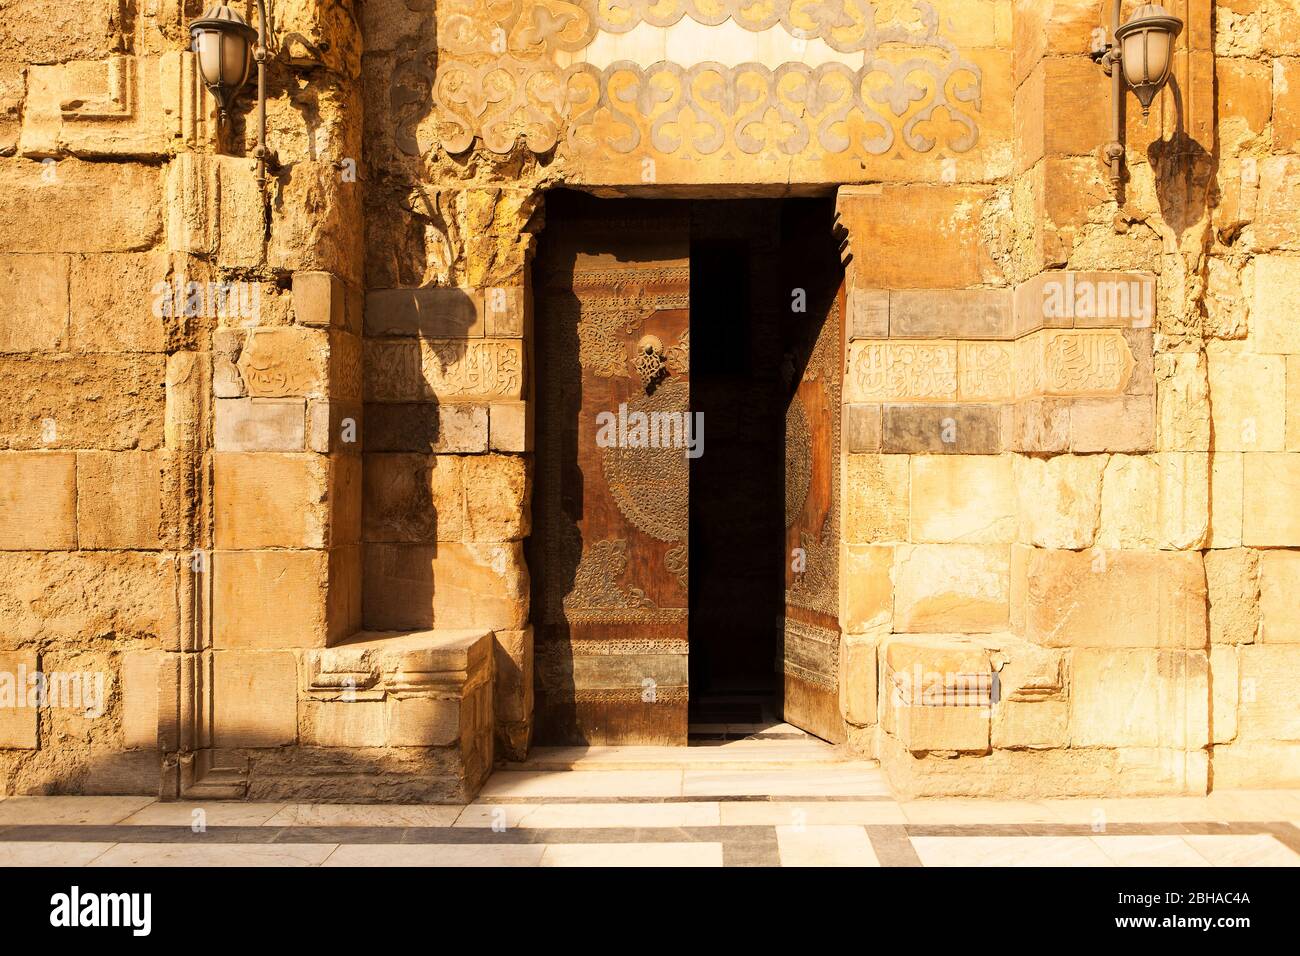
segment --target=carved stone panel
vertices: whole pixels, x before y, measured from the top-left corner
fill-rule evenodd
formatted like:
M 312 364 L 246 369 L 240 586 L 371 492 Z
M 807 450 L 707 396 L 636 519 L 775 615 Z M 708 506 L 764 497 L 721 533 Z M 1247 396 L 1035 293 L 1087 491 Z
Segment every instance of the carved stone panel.
M 416 57 L 393 77 L 393 103 L 412 106 L 397 141 L 406 152 L 420 153 L 423 134 L 432 133 L 440 149 L 458 155 L 478 145 L 505 154 L 521 143 L 537 154 L 556 151 L 578 181 L 593 183 L 757 181 L 850 181 L 869 176 L 897 179 L 903 167 L 896 158 L 924 157 L 928 175 L 958 158 L 978 178 L 989 177 L 1000 162 L 983 129 L 991 122 L 1009 135 L 1009 56 L 986 30 L 968 27 L 969 10 L 952 0 L 916 0 L 901 3 L 861 0 L 773 0 L 762 4 L 741 0 L 449 0 L 436 6 L 436 55 Z M 437 121 L 418 126 L 425 99 Z
M 435 400 L 442 402 L 471 402 L 492 399 L 519 399 L 523 397 L 524 377 L 524 348 L 521 340 L 467 339 L 372 339 L 365 342 L 365 397 L 368 402 L 393 402 Z

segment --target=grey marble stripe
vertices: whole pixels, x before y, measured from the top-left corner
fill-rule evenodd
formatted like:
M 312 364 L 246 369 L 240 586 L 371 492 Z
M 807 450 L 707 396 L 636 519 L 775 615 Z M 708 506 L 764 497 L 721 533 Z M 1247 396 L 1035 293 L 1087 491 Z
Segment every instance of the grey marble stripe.
M 904 827 L 896 825 L 869 825 L 865 827 L 873 849 L 881 867 L 920 867 L 922 864 Z

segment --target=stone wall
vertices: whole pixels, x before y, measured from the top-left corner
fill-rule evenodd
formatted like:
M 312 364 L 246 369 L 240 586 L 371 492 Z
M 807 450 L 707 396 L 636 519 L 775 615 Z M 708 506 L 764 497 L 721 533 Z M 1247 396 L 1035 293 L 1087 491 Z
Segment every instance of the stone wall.
M 1300 784 L 1300 629 L 1291 581 L 1300 581 L 1300 375 L 1293 294 L 1300 286 L 1300 137 L 1298 0 L 1170 0 L 1186 23 L 1172 83 L 1146 121 L 1127 98 L 1126 180 L 1116 193 L 1099 158 L 1108 136 L 1109 83 L 1087 53 L 1109 3 L 1098 0 L 848 0 L 833 19 L 811 0 L 770 4 L 440 0 L 290 0 L 274 3 L 268 138 L 279 159 L 264 193 L 254 179 L 249 95 L 220 130 L 186 48 L 193 1 L 84 0 L 12 10 L 0 36 L 0 673 L 102 674 L 104 708 L 0 708 L 0 762 L 6 790 L 465 800 L 500 752 L 520 757 L 530 745 L 533 677 L 527 564 L 532 446 L 530 256 L 544 224 L 544 191 L 564 184 L 611 196 L 837 194 L 847 242 L 848 324 L 844 411 L 841 700 L 856 748 L 880 757 L 898 787 L 914 794 L 1166 792 Z
M 1132 98 L 1127 102 L 1125 183 L 1116 195 L 1099 160 L 1107 135 L 1109 97 L 1087 48 L 1103 3 L 1016 3 L 1014 173 L 1005 182 L 961 195 L 944 186 L 911 186 L 906 207 L 922 207 L 950 240 L 920 263 L 912 253 L 934 230 L 893 207 L 890 185 L 840 193 L 854 248 L 871 262 L 849 266 L 857 306 L 847 373 L 849 435 L 845 543 L 850 717 L 864 749 L 877 751 L 896 786 L 907 793 L 1036 794 L 1203 792 L 1209 787 L 1296 785 L 1300 780 L 1299 710 L 1279 685 L 1295 677 L 1300 660 L 1294 603 L 1280 597 L 1297 545 L 1292 486 L 1296 468 L 1286 329 L 1295 326 L 1290 284 L 1295 142 L 1285 139 L 1287 70 L 1298 41 L 1295 3 L 1175 3 L 1170 6 L 1186 23 L 1172 81 L 1145 125 Z

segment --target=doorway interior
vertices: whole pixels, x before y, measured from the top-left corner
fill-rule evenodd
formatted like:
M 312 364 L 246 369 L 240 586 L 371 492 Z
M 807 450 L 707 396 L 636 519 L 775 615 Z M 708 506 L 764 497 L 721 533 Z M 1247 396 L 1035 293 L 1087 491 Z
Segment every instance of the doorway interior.
M 547 237 L 571 235 L 604 218 L 613 223 L 683 223 L 689 262 L 689 410 L 701 427 L 702 453 L 688 459 L 688 575 L 685 630 L 688 653 L 688 717 L 690 743 L 731 738 L 785 721 L 788 679 L 787 601 L 791 562 L 791 481 L 807 483 L 810 466 L 791 465 L 792 436 L 786 419 L 819 337 L 842 290 L 843 275 L 832 198 L 704 200 L 597 199 L 581 193 L 558 191 L 547 196 L 547 223 L 536 268 L 548 268 Z M 602 717 L 579 704 L 560 718 L 553 661 L 549 687 L 538 686 L 539 707 L 550 708 L 537 723 L 540 744 L 637 742 L 626 715 Z M 575 452 L 574 468 L 551 471 L 552 479 L 567 483 L 559 496 L 574 515 L 595 510 L 594 497 L 602 479 L 591 460 Z M 538 395 L 537 442 L 576 444 L 570 422 L 546 420 L 547 407 L 580 408 L 582 403 L 550 404 Z M 567 662 L 573 694 L 580 697 L 583 668 L 576 658 Z M 534 288 L 541 290 L 557 288 L 556 275 L 534 275 Z M 557 376 L 539 368 L 538 389 L 556 388 Z M 630 552 L 626 584 L 647 562 Z M 530 541 L 530 562 L 546 561 L 547 548 Z M 582 304 L 565 292 L 577 322 L 583 322 Z M 566 584 L 583 579 L 580 569 L 566 573 Z M 663 234 L 647 236 L 647 246 L 662 245 Z M 643 330 L 629 326 L 629 344 Z M 542 640 L 556 635 L 553 619 Z M 533 567 L 545 577 L 556 570 Z M 539 469 L 538 485 L 549 479 Z M 547 494 L 540 486 L 535 501 Z

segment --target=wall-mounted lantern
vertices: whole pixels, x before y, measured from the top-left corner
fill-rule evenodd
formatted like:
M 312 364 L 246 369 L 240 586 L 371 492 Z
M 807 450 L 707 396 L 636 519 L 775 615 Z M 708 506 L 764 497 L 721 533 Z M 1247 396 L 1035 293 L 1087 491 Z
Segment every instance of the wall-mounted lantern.
M 1094 56 L 1112 78 L 1112 141 L 1106 146 L 1106 155 L 1111 168 L 1111 180 L 1117 184 L 1121 181 L 1124 150 L 1121 140 L 1122 103 L 1125 86 L 1131 87 L 1142 105 L 1144 118 L 1148 117 L 1151 103 L 1168 81 L 1173 63 L 1174 44 L 1184 27 L 1183 21 L 1157 4 L 1145 4 L 1139 7 L 1128 21 L 1121 24 L 1122 0 L 1114 0 L 1110 37 Z
M 257 62 L 258 140 L 254 152 L 259 183 L 265 183 L 267 162 L 274 163 L 274 155 L 266 147 L 266 94 L 265 90 L 266 32 L 267 19 L 264 0 L 257 0 L 258 12 L 257 29 L 252 27 L 222 0 L 191 23 L 192 50 L 196 55 L 201 79 L 218 103 L 221 122 L 225 122 L 236 98 L 248 78 L 252 62 Z

